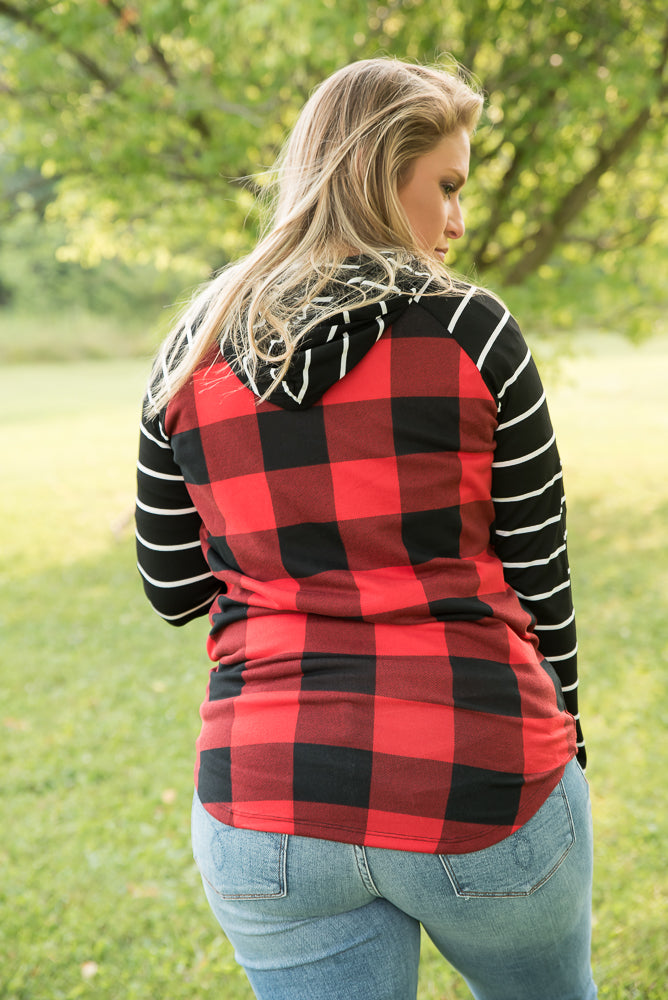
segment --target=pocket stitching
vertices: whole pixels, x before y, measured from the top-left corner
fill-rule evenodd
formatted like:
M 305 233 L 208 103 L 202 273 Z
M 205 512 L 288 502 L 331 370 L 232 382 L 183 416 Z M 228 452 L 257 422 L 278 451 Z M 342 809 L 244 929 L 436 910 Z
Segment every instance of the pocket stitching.
M 464 892 L 446 855 L 439 855 L 439 859 L 457 896 L 464 899 L 473 898 L 502 898 L 525 897 L 531 895 L 544 885 L 554 874 L 562 863 L 576 842 L 575 828 L 571 810 L 562 780 L 558 786 L 566 811 L 570 832 L 570 841 L 550 870 L 534 885 L 530 889 L 523 891 L 488 892 L 474 891 Z
M 197 857 L 194 857 L 202 879 L 218 898 L 226 900 L 254 900 L 283 898 L 287 896 L 287 855 L 288 833 L 280 834 L 279 863 L 278 879 L 279 889 L 275 892 L 254 892 L 226 893 L 219 890 L 207 877 L 202 870 Z

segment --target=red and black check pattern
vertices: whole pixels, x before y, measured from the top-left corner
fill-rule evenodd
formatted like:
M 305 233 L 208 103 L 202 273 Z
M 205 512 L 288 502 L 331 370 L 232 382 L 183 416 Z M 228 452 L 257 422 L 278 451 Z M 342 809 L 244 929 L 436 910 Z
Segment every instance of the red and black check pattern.
M 498 841 L 526 822 L 549 794 L 576 748 L 577 682 L 560 464 L 538 376 L 516 325 L 496 302 L 483 296 L 414 298 L 366 354 L 312 406 L 289 410 L 258 400 L 221 359 L 201 367 L 159 420 L 144 422 L 140 463 L 137 519 L 139 560 L 148 596 L 164 617 L 179 624 L 210 609 L 209 656 L 215 662 L 202 714 L 196 773 L 198 794 L 210 812 L 225 823 L 370 845 L 442 853 L 476 850 Z

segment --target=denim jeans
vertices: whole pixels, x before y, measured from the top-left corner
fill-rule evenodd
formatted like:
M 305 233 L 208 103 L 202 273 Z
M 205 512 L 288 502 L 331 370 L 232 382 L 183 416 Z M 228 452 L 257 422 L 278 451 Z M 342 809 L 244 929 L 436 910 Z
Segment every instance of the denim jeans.
M 231 942 L 259 1000 L 416 1000 L 421 925 L 446 959 L 463 976 L 476 1000 L 594 1000 L 596 993 L 590 966 L 592 837 L 588 787 L 578 763 L 570 761 L 562 779 L 543 806 L 522 829 L 496 845 L 473 853 L 444 856 L 355 846 L 325 840 L 236 829 L 212 819 L 195 796 L 193 807 L 193 851 L 212 910 Z

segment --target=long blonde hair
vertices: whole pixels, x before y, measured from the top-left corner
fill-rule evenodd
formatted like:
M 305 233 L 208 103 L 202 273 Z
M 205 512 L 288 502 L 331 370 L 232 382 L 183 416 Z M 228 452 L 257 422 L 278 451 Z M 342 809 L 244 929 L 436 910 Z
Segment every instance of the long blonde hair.
M 395 284 L 397 269 L 415 258 L 433 277 L 432 287 L 446 294 L 456 286 L 450 273 L 418 247 L 398 198 L 398 189 L 416 158 L 432 150 L 442 138 L 462 128 L 471 134 L 481 114 L 483 97 L 460 68 L 450 71 L 381 58 L 358 61 L 335 72 L 316 89 L 303 110 L 274 167 L 276 193 L 272 223 L 249 255 L 224 269 L 204 287 L 181 314 L 160 349 L 152 371 L 147 409 L 156 415 L 189 378 L 218 341 L 232 346 L 237 363 L 252 375 L 259 363 L 269 360 L 278 372 L 266 398 L 283 379 L 298 343 L 314 325 L 333 313 L 384 297 Z M 345 286 L 346 299 L 314 311 L 306 321 L 303 308 L 336 278 L 337 267 L 352 253 L 373 259 L 387 279 L 387 286 L 370 292 Z

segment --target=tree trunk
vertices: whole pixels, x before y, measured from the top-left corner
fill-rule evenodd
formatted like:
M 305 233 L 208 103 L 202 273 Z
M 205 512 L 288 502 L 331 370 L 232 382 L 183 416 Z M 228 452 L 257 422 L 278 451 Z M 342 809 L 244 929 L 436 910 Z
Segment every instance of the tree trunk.
M 642 109 L 611 145 L 599 149 L 599 155 L 594 165 L 560 200 L 550 218 L 545 221 L 534 236 L 525 241 L 525 252 L 504 274 L 505 282 L 510 285 L 520 284 L 523 280 L 545 263 L 560 241 L 567 227 L 582 211 L 597 186 L 601 176 L 615 164 L 633 145 L 647 125 L 657 101 L 662 103 L 668 95 L 668 84 L 663 78 L 668 58 L 668 27 L 664 34 L 661 58 L 653 74 L 661 82 L 655 99 Z
M 583 211 L 590 197 L 595 190 L 602 175 L 613 166 L 632 145 L 641 134 L 650 118 L 652 109 L 646 106 L 621 134 L 611 146 L 600 150 L 597 160 L 590 170 L 562 197 L 551 217 L 545 221 L 536 234 L 530 241 L 531 246 L 508 270 L 504 277 L 506 283 L 511 285 L 518 284 L 545 263 L 557 246 L 570 223 Z

